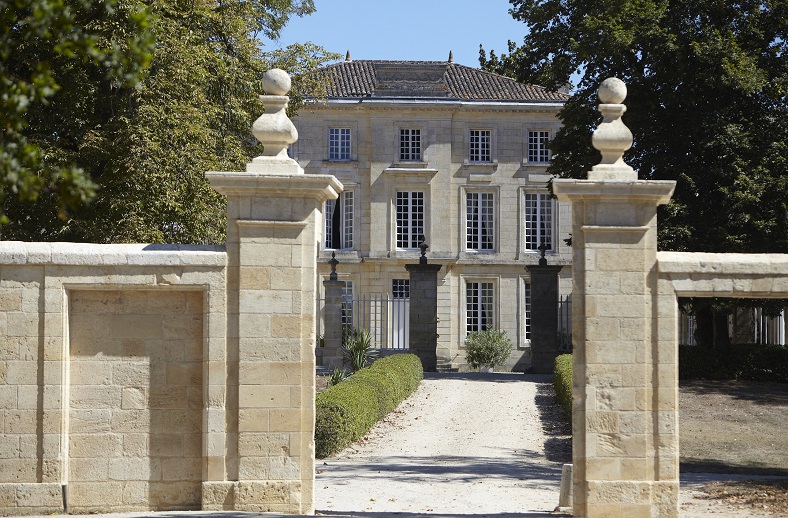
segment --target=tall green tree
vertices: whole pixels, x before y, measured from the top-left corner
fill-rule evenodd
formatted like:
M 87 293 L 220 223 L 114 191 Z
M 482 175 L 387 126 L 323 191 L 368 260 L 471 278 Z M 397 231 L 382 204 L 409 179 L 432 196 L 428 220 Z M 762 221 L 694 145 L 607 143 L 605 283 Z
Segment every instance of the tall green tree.
M 5 211 L 7 203 L 36 201 L 41 195 L 54 201 L 53 211 L 62 216 L 66 208 L 83 202 L 92 196 L 95 185 L 75 163 L 79 134 L 89 110 L 88 97 L 97 90 L 128 88 L 141 78 L 150 60 L 152 48 L 147 12 L 141 5 L 123 4 L 110 0 L 98 3 L 85 0 L 0 0 L 0 108 L 2 112 L 2 128 L 0 132 L 0 225 L 9 221 Z M 75 98 L 65 85 L 75 89 L 88 89 Z M 63 99 L 64 109 L 50 110 L 58 99 Z
M 511 41 L 505 54 L 480 49 L 480 66 L 488 70 L 555 89 L 569 83 L 573 75 L 580 81 L 559 116 L 563 125 L 550 145 L 555 156 L 548 172 L 561 177 L 583 178 L 600 157 L 590 144 L 590 134 L 601 119 L 595 108 L 597 87 L 607 77 L 616 76 L 628 83 L 627 112 L 624 118 L 636 140 L 624 159 L 645 179 L 676 180 L 678 185 L 670 204 L 660 209 L 659 242 L 661 249 L 679 251 L 788 253 L 788 25 L 788 0 L 511 0 L 511 16 L 525 24 L 526 33 L 521 46 Z
M 42 196 L 33 204 L 9 200 L 4 207 L 11 222 L 2 229 L 4 239 L 124 242 L 219 243 L 224 239 L 224 200 L 204 179 L 205 170 L 240 170 L 260 149 L 250 133 L 251 122 L 264 110 L 259 98 L 264 70 L 285 65 L 291 70 L 306 71 L 337 57 L 312 44 L 296 45 L 269 54 L 262 50 L 262 39 L 276 39 L 291 16 L 303 16 L 315 10 L 312 0 L 266 0 L 262 1 L 216 0 L 201 2 L 184 2 L 176 0 L 119 0 L 120 5 L 141 5 L 150 13 L 150 29 L 156 45 L 148 69 L 140 82 L 131 88 L 104 87 L 89 78 L 81 82 L 66 80 L 27 130 L 30 138 L 43 142 L 52 131 L 51 119 L 58 115 L 75 134 L 73 159 L 96 185 L 96 195 L 90 204 L 69 212 L 66 218 L 59 217 L 52 197 Z M 313 94 L 317 85 L 295 79 L 294 107 L 303 93 Z M 78 127 L 70 123 L 74 104 L 82 105 L 85 115 Z M 41 147 L 57 151 L 61 143 L 56 140 Z

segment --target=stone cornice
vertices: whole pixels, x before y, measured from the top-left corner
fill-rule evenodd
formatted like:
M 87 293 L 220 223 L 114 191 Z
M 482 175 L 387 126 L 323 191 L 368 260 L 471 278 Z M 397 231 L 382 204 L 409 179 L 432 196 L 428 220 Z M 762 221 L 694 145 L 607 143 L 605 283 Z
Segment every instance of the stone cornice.
M 0 265 L 58 265 L 91 266 L 226 266 L 227 256 L 224 246 L 158 244 L 105 244 L 54 242 L 37 242 L 33 243 L 14 241 L 1 241 L 0 246 Z
M 676 181 L 659 181 L 637 180 L 625 181 L 603 180 L 588 180 L 554 179 L 553 184 L 553 191 L 560 202 L 570 202 L 588 200 L 603 200 L 612 202 L 625 200 L 651 202 L 658 204 L 665 204 L 669 202 L 676 185 Z
M 233 195 L 294 198 L 311 198 L 323 201 L 330 199 L 336 199 L 343 188 L 342 183 L 332 175 L 312 174 L 268 174 L 244 172 L 206 172 L 206 177 L 213 188 L 225 195 Z

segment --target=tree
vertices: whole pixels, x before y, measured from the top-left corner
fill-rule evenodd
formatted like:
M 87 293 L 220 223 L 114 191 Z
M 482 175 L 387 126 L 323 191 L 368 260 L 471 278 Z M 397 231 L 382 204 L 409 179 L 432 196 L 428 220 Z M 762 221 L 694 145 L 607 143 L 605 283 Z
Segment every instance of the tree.
M 224 200 L 204 179 L 205 170 L 240 170 L 260 150 L 250 131 L 251 123 L 263 110 L 261 81 L 264 71 L 284 63 L 308 70 L 337 57 L 312 44 L 294 45 L 273 53 L 263 53 L 260 37 L 276 38 L 290 16 L 310 14 L 314 9 L 312 0 L 270 0 L 260 1 L 220 0 L 184 4 L 170 0 L 151 0 L 145 3 L 153 20 L 150 26 L 156 45 L 146 76 L 133 88 L 113 88 L 91 79 L 65 82 L 28 130 L 30 137 L 47 144 L 47 149 L 59 152 L 62 141 L 45 141 L 52 129 L 50 120 L 57 116 L 76 134 L 73 158 L 97 185 L 96 196 L 91 204 L 69 212 L 66 219 L 59 218 L 53 199 L 41 196 L 36 204 L 9 202 L 4 206 L 12 221 L 3 230 L 5 239 L 115 242 L 223 243 L 225 229 Z M 69 115 L 77 102 L 86 114 L 77 128 L 69 124 Z M 294 106 L 305 84 L 295 77 Z M 309 94 L 317 86 L 309 83 Z
M 777 0 L 510 0 L 512 17 L 525 23 L 528 31 L 520 47 L 510 41 L 506 55 L 480 50 L 480 66 L 489 70 L 554 89 L 569 83 L 572 74 L 579 74 L 579 85 L 559 115 L 563 125 L 550 145 L 555 157 L 548 172 L 561 177 L 583 178 L 600 155 L 591 147 L 589 136 L 601 118 L 595 109 L 597 86 L 607 77 L 616 76 L 628 83 L 626 122 L 636 139 L 625 159 L 645 179 L 676 180 L 677 187 L 671 203 L 660 209 L 659 248 L 678 251 L 788 253 L 788 0 Z
M 133 85 L 140 77 L 150 60 L 151 43 L 147 12 L 138 5 L 120 5 L 113 0 L 96 3 L 84 0 L 0 0 L 0 103 L 3 115 L 3 127 L 0 136 L 0 224 L 9 222 L 5 212 L 6 202 L 35 201 L 42 195 L 53 200 L 55 214 L 62 216 L 65 209 L 92 197 L 94 185 L 74 163 L 76 135 L 86 108 L 86 95 L 77 100 L 61 89 L 64 83 L 82 87 L 88 83 L 116 89 Z M 67 108 L 50 119 L 45 115 L 57 97 L 66 100 Z M 36 126 L 45 116 L 47 128 L 41 132 Z M 57 150 L 49 144 L 59 140 Z M 70 120 L 66 122 L 61 115 L 67 115 Z

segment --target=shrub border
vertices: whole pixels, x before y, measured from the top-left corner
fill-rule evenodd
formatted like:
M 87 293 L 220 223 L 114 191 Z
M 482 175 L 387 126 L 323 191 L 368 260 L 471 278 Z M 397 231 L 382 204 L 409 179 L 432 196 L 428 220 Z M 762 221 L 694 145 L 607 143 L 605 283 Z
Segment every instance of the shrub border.
M 553 382 L 557 400 L 564 412 L 568 421 L 571 423 L 572 413 L 572 354 L 564 354 L 556 357 L 554 364 L 553 375 Z
M 420 359 L 415 354 L 396 354 L 375 361 L 370 367 L 359 370 L 344 381 L 325 390 L 316 397 L 315 408 L 315 458 L 324 458 L 341 450 L 362 437 L 379 420 L 395 408 L 403 400 L 415 391 L 423 377 L 423 371 Z

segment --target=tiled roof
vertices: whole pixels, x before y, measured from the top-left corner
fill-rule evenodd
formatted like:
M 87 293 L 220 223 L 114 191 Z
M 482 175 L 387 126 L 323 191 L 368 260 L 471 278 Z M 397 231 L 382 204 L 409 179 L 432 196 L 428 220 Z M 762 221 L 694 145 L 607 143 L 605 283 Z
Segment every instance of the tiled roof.
M 566 93 L 549 91 L 543 87 L 520 83 L 513 79 L 451 62 L 427 61 L 393 61 L 360 60 L 342 62 L 324 67 L 319 73 L 328 75 L 327 98 L 438 98 L 464 100 L 565 101 L 570 97 Z

